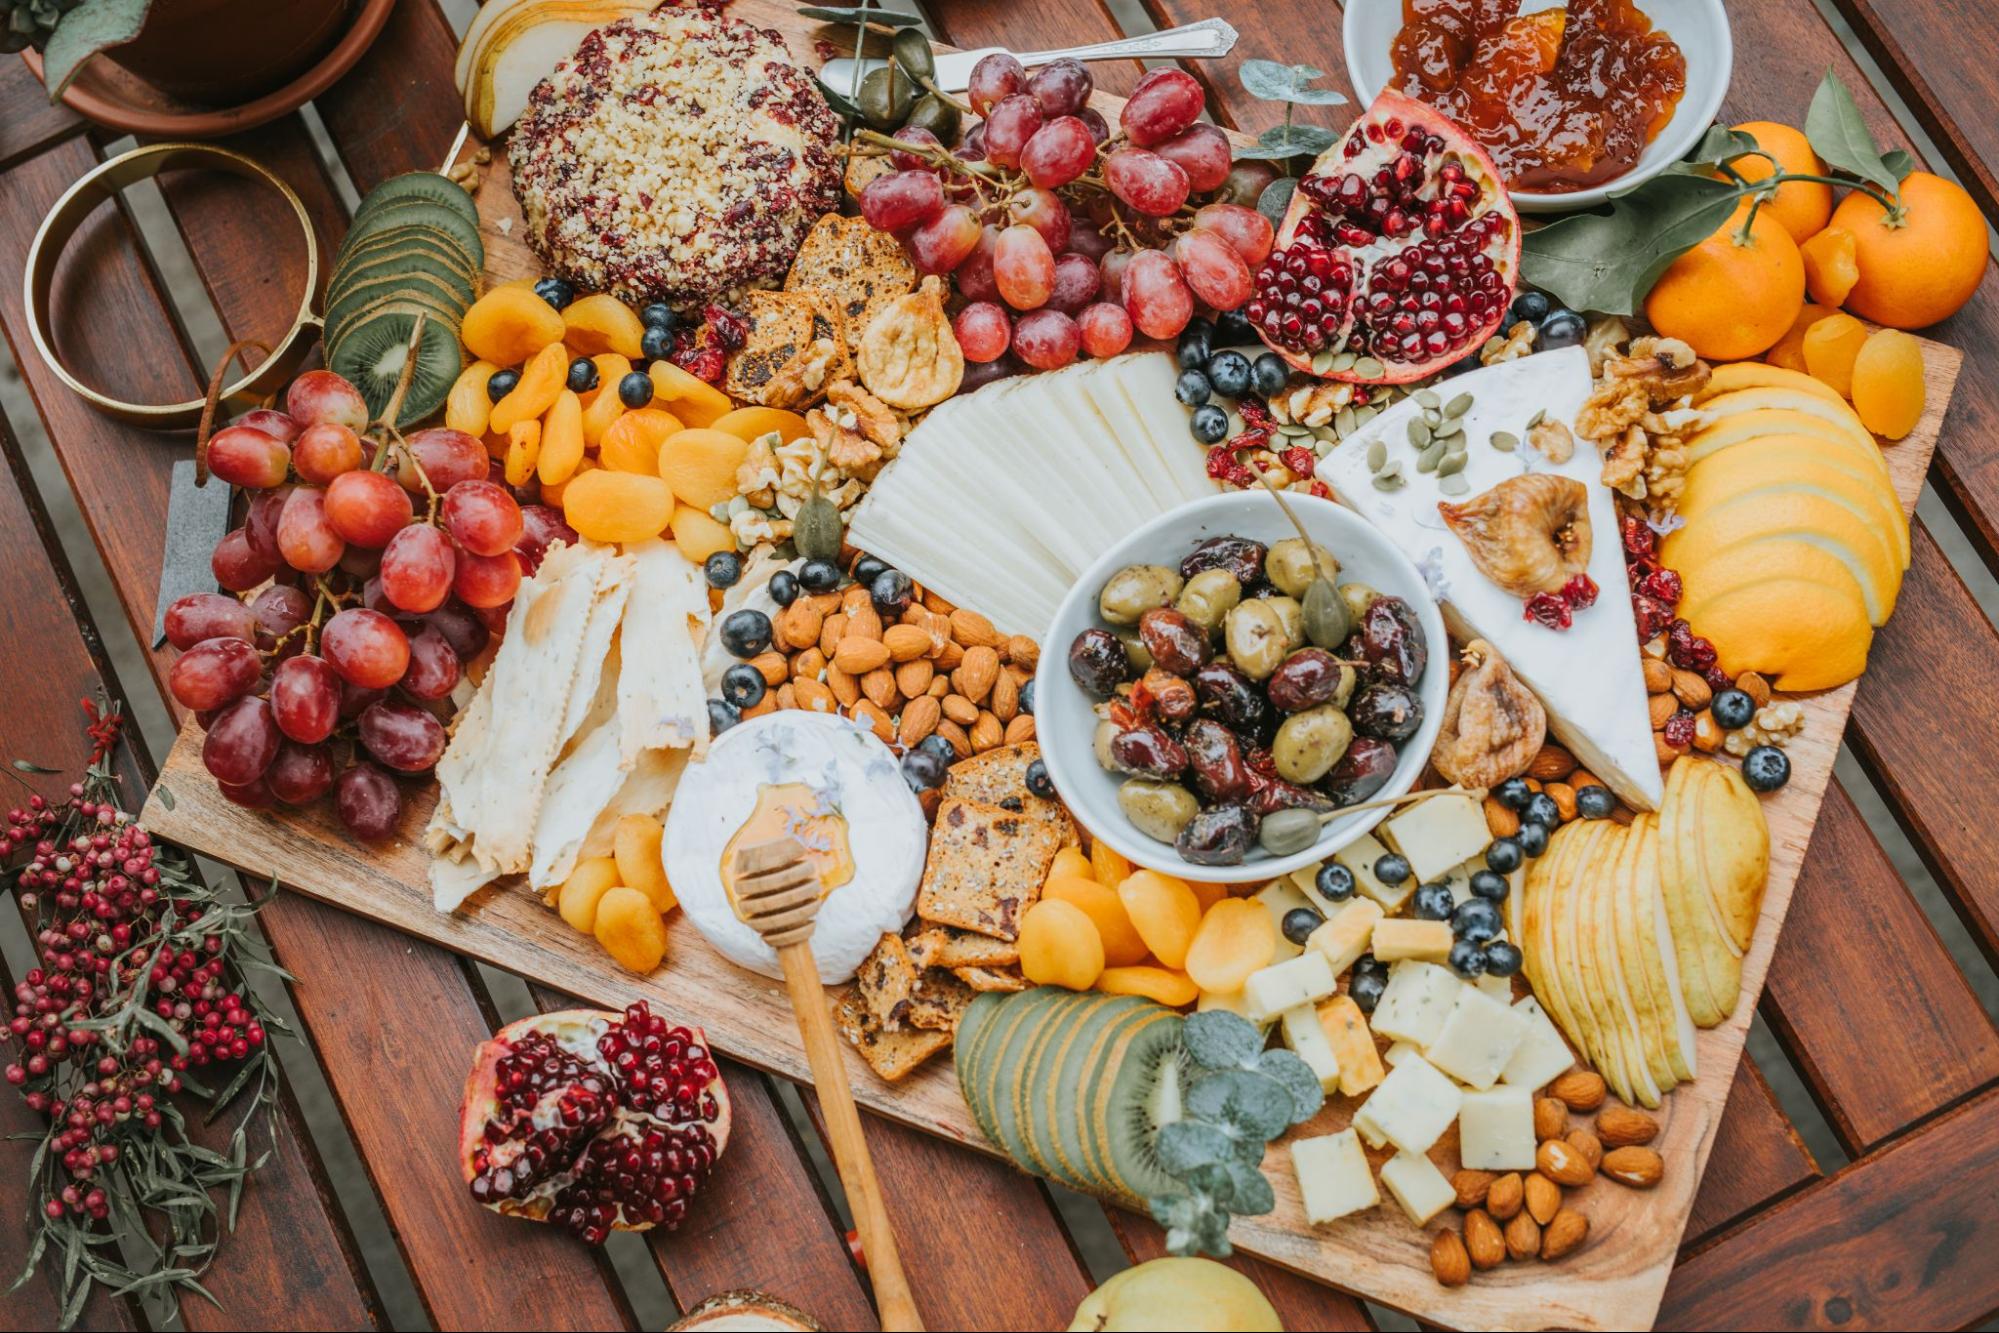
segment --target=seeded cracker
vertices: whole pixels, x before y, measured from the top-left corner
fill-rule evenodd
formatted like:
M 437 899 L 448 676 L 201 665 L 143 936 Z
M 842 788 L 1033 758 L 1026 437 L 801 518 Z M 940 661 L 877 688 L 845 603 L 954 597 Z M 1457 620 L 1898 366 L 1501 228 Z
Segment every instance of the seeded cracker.
M 930 926 L 908 937 L 907 946 L 909 956 L 918 968 L 954 968 L 968 967 L 1005 968 L 1018 964 L 1019 954 L 1017 944 L 988 935 L 942 926 Z
M 953 974 L 976 992 L 994 991 L 1011 993 L 1027 989 L 1030 983 L 1016 970 L 1001 970 L 992 968 L 967 966 L 952 969 Z
M 907 1022 L 917 1028 L 954 1034 L 961 1019 L 977 992 L 949 971 L 931 968 L 921 974 L 907 1010 Z
M 942 801 L 932 834 L 930 852 L 917 902 L 917 911 L 925 920 L 1011 940 L 1016 939 L 1020 914 L 1037 898 L 1062 839 L 1058 825 L 996 807 L 947 797 Z
M 827 384 L 852 375 L 854 366 L 846 350 L 845 320 L 832 296 L 813 290 L 751 293 L 748 298 L 748 334 L 744 346 L 729 358 L 724 388 L 733 398 L 771 407 L 798 409 L 822 399 Z
M 863 219 L 830 213 L 820 218 L 805 239 L 785 281 L 785 291 L 815 289 L 828 295 L 839 308 L 846 325 L 848 351 L 884 306 L 914 288 L 917 275 L 898 242 L 891 235 L 876 230 Z
M 951 1044 L 951 1035 L 946 1032 L 918 1029 L 890 1032 L 875 1024 L 859 994 L 850 990 L 835 1005 L 833 1014 L 837 1029 L 856 1049 L 877 1075 L 887 1082 L 899 1081 L 933 1055 Z
M 889 1030 L 900 1030 L 909 1020 L 908 1010 L 917 988 L 918 972 L 901 937 L 891 933 L 884 933 L 874 951 L 861 964 L 855 975 L 855 990 L 861 997 L 870 1017 L 878 1027 Z
M 1079 840 L 1073 820 L 1060 801 L 1035 796 L 1027 789 L 1026 769 L 1041 756 L 1037 743 L 1027 742 L 1020 745 L 996 748 L 951 765 L 942 789 L 942 796 L 992 805 L 1053 823 L 1059 828 L 1063 845 L 1076 845 Z

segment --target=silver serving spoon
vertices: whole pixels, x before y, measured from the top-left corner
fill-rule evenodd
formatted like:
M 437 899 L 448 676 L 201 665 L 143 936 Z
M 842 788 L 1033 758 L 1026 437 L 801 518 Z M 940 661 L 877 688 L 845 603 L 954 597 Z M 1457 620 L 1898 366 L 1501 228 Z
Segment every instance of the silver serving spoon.
M 1126 58 L 1219 57 L 1229 53 L 1239 35 L 1232 25 L 1220 18 L 1210 18 L 1199 22 L 1128 38 L 1072 48 L 1014 54 L 1023 66 L 1033 68 L 1064 58 L 1092 61 Z M 935 83 L 944 91 L 962 91 L 968 88 L 972 68 L 986 55 L 1007 50 L 1003 47 L 995 46 L 973 50 L 936 54 Z M 828 62 L 818 74 L 828 87 L 843 90 L 858 85 L 854 59 L 841 57 Z M 886 61 L 871 58 L 860 62 L 859 77 L 882 66 Z

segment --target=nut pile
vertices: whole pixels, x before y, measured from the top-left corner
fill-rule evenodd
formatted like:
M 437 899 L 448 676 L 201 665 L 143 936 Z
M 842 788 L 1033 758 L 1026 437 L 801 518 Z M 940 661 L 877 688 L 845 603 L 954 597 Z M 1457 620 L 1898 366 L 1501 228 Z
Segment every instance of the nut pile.
M 1535 1102 L 1536 1169 L 1526 1173 L 1460 1169 L 1451 1179 L 1463 1220 L 1460 1229 L 1445 1227 L 1433 1236 L 1430 1264 L 1439 1283 L 1449 1288 L 1466 1284 L 1473 1272 L 1493 1269 L 1505 1262 L 1556 1261 L 1582 1247 L 1590 1231 L 1589 1217 L 1570 1201 L 1570 1192 L 1586 1188 L 1600 1176 L 1633 1189 L 1652 1189 L 1663 1177 L 1663 1158 L 1649 1145 L 1659 1132 L 1658 1122 L 1646 1112 L 1607 1099 L 1605 1079 L 1593 1071 L 1577 1069 L 1558 1077 Z M 1571 1116 L 1595 1112 L 1594 1126 L 1572 1125 Z
M 1542 746 L 1518 780 L 1534 795 L 1548 797 L 1558 818 L 1557 827 L 1581 817 L 1594 817 L 1590 805 L 1622 825 L 1632 821 L 1632 811 L 1620 804 L 1613 804 L 1605 811 L 1602 804 L 1609 795 L 1609 789 L 1598 777 L 1580 765 L 1573 754 L 1560 745 L 1550 741 Z M 1503 784 L 1485 797 L 1483 802 L 1488 828 L 1495 838 L 1515 838 L 1521 833 L 1525 811 L 1508 802 L 1508 784 Z M 1527 802 L 1527 809 L 1542 811 L 1547 807 Z M 1598 790 L 1585 800 L 1580 794 L 1593 787 Z
M 1662 766 L 1668 766 L 1690 748 L 1709 755 L 1721 750 L 1740 758 L 1757 746 L 1781 746 L 1804 725 L 1802 705 L 1786 701 L 1774 702 L 1770 684 L 1757 672 L 1741 672 L 1734 678 L 1732 690 L 1716 691 L 1702 674 L 1674 666 L 1664 653 L 1662 635 L 1657 654 L 1649 644 L 1641 658 L 1657 755 Z M 1723 697 L 1737 692 L 1746 697 L 1747 709 L 1744 700 Z

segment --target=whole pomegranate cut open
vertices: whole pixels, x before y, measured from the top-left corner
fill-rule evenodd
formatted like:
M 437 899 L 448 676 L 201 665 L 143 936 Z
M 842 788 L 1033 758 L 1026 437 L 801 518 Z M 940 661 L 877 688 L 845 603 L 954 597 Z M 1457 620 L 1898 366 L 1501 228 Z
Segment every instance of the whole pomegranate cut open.
M 589 1010 L 557 1011 L 511 1023 L 478 1047 L 461 1106 L 461 1168 L 475 1200 L 501 1213 L 561 1223 L 589 1244 L 602 1243 L 612 1230 L 675 1229 L 727 1143 L 730 1123 L 729 1099 L 701 1028 L 671 1026 L 641 1002 L 620 1013 Z
M 1330 379 L 1400 384 L 1432 374 L 1474 350 L 1499 327 L 1514 296 L 1520 241 L 1520 223 L 1492 160 L 1462 129 L 1432 108 L 1398 93 L 1384 92 L 1302 179 L 1277 234 L 1275 247 L 1258 270 L 1245 314 L 1267 344 L 1298 369 Z

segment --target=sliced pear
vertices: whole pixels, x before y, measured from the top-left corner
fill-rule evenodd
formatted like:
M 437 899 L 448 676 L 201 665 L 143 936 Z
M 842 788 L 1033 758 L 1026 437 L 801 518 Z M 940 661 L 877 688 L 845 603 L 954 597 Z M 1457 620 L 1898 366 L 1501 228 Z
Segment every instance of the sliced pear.
M 501 0 L 481 8 L 461 45 L 454 72 L 473 130 L 490 140 L 508 129 L 523 112 L 532 89 L 551 74 L 559 62 L 571 56 L 588 33 L 630 15 L 650 11 L 652 4 L 601 0 Z
M 1558 830 L 1543 856 L 1529 863 L 1520 940 L 1529 980 L 1546 1010 L 1588 1063 L 1596 1065 L 1598 1053 L 1591 1028 L 1587 1028 L 1570 1002 L 1566 960 L 1556 952 L 1554 924 L 1565 869 L 1593 833 L 1595 821 L 1587 824 L 1573 822 Z
M 1850 452 L 1856 462 L 1863 462 L 1885 480 L 1890 477 L 1888 465 L 1878 445 L 1854 430 L 1850 423 L 1830 416 L 1778 408 L 1755 408 L 1710 418 L 1707 424 L 1690 437 L 1683 449 L 1690 467 L 1726 450 L 1767 438 L 1801 436 L 1819 439 Z
M 1587 1033 L 1593 1062 L 1619 1097 L 1630 1102 L 1633 1094 L 1619 1032 L 1614 1025 L 1596 971 L 1595 960 L 1584 919 L 1593 872 L 1614 824 L 1604 828 L 1606 821 L 1589 821 L 1598 827 L 1591 829 L 1559 877 L 1556 896 L 1551 902 L 1555 953 L 1561 961 L 1566 997 L 1573 1013 Z
M 1679 512 L 1689 515 L 1732 493 L 1782 483 L 1802 483 L 1847 497 L 1873 515 L 1876 527 L 1890 539 L 1902 568 L 1908 567 L 1908 525 L 1899 501 L 1887 480 L 1841 445 L 1809 436 L 1767 437 L 1711 456 L 1689 470 L 1679 502 Z
M 1780 534 L 1739 542 L 1719 551 L 1685 551 L 1682 564 L 1675 566 L 1683 581 L 1682 605 L 1699 605 L 1746 586 L 1777 580 L 1793 580 L 1814 583 L 1838 594 L 1838 599 L 1855 610 L 1873 626 L 1886 619 L 1870 600 L 1868 588 L 1857 579 L 1842 549 L 1817 534 Z
M 1632 841 L 1627 828 L 1613 824 L 1614 833 L 1602 843 L 1597 866 L 1586 887 L 1585 910 L 1578 927 L 1587 929 L 1590 937 L 1587 947 L 1593 952 L 1602 1010 L 1619 1046 L 1626 1079 L 1641 1105 L 1657 1107 L 1662 1091 L 1653 1074 L 1640 1016 L 1625 983 L 1620 958 L 1620 945 L 1615 926 L 1615 898 L 1621 890 L 1624 861 Z
M 1686 1003 L 1691 1019 L 1698 1027 L 1712 1027 L 1722 1022 L 1733 1008 L 1739 992 L 1740 960 L 1714 914 L 1706 887 L 1699 821 L 1699 788 L 1712 761 L 1685 756 L 1676 761 L 1669 775 L 1659 816 L 1661 888 Z
M 1640 863 L 1646 849 L 1644 835 L 1635 822 L 1627 827 L 1610 894 L 1615 946 L 1614 963 L 1632 1008 L 1649 1073 L 1662 1093 L 1670 1091 L 1681 1076 L 1667 1050 L 1666 1030 L 1670 1025 L 1670 1010 L 1664 995 L 1655 990 L 1647 959 L 1655 956 L 1645 947 L 1640 932 Z
M 1790 388 L 1840 403 L 1844 402 L 1836 390 L 1811 375 L 1764 362 L 1746 361 L 1715 366 L 1707 383 L 1692 398 L 1693 405 L 1699 406 L 1721 395 L 1742 389 L 1759 388 Z
M 1661 898 L 1658 868 L 1659 833 L 1656 814 L 1643 814 L 1633 822 L 1633 836 L 1639 847 L 1634 863 L 1630 904 L 1636 937 L 1634 955 L 1652 994 L 1661 1045 L 1675 1078 L 1690 1082 L 1696 1074 L 1695 1031 L 1681 995 L 1668 927 Z
M 1746 953 L 1754 933 L 1768 872 L 1769 846 L 1768 828 L 1758 798 L 1735 768 L 1717 763 L 1702 790 L 1700 812 L 1706 886 L 1721 929 L 1738 954 Z

